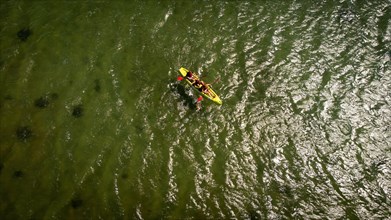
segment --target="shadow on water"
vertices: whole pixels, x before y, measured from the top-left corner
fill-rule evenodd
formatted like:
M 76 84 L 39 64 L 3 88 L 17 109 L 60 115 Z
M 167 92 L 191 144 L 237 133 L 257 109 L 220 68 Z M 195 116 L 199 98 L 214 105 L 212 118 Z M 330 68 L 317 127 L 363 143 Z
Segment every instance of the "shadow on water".
M 172 92 L 179 94 L 180 98 L 180 99 L 184 101 L 184 105 L 189 107 L 189 109 L 194 110 L 196 110 L 197 107 L 193 97 L 192 96 L 188 94 L 187 90 L 184 85 L 183 85 L 179 83 L 172 83 L 170 87 Z

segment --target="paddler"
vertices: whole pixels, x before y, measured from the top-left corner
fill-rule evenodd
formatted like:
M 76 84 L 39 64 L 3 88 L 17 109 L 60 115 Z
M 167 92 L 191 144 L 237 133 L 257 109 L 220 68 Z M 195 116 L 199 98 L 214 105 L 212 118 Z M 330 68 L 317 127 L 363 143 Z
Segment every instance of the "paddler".
M 186 74 L 186 76 L 185 76 L 187 80 L 188 80 L 193 84 L 194 84 L 196 79 L 193 77 L 193 73 L 190 71 L 189 70 Z M 182 81 L 183 79 L 183 77 L 182 76 L 178 76 L 177 79 L 178 81 Z
M 194 80 L 193 75 L 191 71 L 188 71 L 186 75 L 186 77 L 191 83 L 195 83 L 194 82 L 195 78 Z
M 195 80 L 193 84 L 193 86 L 199 90 L 199 91 L 209 95 L 210 96 L 214 97 L 213 94 L 212 95 L 208 89 L 209 84 L 205 84 L 204 82 L 199 80 Z
M 191 78 L 193 78 L 193 75 L 191 71 L 188 71 L 186 75 L 186 77 L 190 79 Z
M 200 80 L 196 79 L 192 84 L 193 86 L 201 92 L 202 92 L 202 89 L 203 85 Z

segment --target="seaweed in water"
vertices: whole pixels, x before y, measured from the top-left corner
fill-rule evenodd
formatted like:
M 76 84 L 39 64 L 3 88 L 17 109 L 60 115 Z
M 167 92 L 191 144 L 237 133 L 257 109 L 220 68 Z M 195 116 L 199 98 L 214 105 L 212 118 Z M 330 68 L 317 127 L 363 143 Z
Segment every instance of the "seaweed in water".
M 254 220 L 261 219 L 257 212 L 254 210 L 249 210 L 248 212 L 248 216 L 250 220 Z
M 71 206 L 75 209 L 76 209 L 82 206 L 83 202 L 83 200 L 79 198 L 75 198 L 71 200 Z
M 78 105 L 74 107 L 72 113 L 73 116 L 77 118 L 81 117 L 82 115 L 83 117 L 83 110 L 84 112 L 82 105 Z
M 30 128 L 26 126 L 22 126 L 22 127 L 17 128 L 16 132 L 17 138 L 21 141 L 26 142 L 30 137 L 31 139 L 32 133 L 32 132 Z
M 95 86 L 94 89 L 96 92 L 100 92 L 101 88 L 100 84 L 100 80 L 98 79 L 97 79 L 93 82 L 95 82 Z
M 52 98 L 53 100 L 58 98 L 58 94 L 56 93 L 51 93 L 50 96 L 51 100 Z
M 30 29 L 28 28 L 24 28 L 20 30 L 17 34 L 18 38 L 22 41 L 26 41 L 28 38 L 32 33 Z
M 52 93 L 47 95 L 46 95 L 39 98 L 35 100 L 34 105 L 39 108 L 44 108 L 48 107 L 51 101 L 56 99 L 58 98 L 58 94 L 56 93 Z
M 20 178 L 25 174 L 20 170 L 16 171 L 15 171 L 13 175 L 14 178 Z
M 35 100 L 35 106 L 39 108 L 46 108 L 49 104 L 49 98 L 46 96 L 42 97 L 41 97 Z

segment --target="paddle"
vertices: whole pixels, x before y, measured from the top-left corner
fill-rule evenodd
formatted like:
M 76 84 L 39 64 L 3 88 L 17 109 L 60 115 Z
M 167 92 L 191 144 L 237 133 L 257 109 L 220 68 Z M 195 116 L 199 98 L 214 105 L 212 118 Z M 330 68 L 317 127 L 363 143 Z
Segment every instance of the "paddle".
M 215 83 L 219 82 L 221 77 L 220 76 L 217 78 L 211 83 L 209 84 L 211 85 Z
M 200 95 L 196 102 L 197 111 L 199 111 L 201 108 L 201 100 L 204 98 L 201 96 Z

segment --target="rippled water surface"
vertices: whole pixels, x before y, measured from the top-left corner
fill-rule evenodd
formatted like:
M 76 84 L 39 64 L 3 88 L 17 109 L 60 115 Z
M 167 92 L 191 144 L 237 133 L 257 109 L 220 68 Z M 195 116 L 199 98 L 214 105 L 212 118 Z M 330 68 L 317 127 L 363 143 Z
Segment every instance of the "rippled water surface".
M 391 216 L 391 74 L 390 67 L 391 51 L 391 2 L 387 0 L 358 1 L 312 1 L 308 0 L 284 1 L 65 1 L 21 1 L 1 0 L 0 7 L 0 212 L 1 219 L 361 219 L 385 219 Z M 222 107 L 204 100 L 201 111 L 196 111 L 196 93 L 176 80 L 181 65 L 199 73 L 207 83 L 220 79 L 212 85 L 223 101 Z

